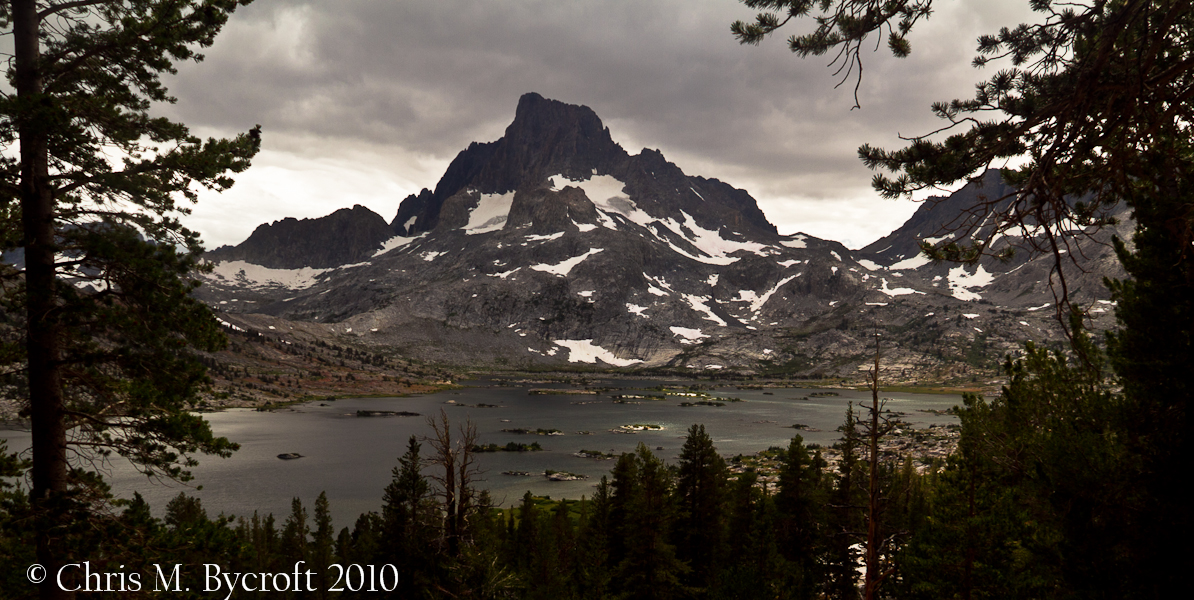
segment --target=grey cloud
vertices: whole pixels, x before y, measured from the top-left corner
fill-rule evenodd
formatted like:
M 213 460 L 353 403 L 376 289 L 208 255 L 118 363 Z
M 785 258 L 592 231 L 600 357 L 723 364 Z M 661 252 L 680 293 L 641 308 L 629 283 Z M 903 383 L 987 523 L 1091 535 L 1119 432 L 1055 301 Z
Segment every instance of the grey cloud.
M 869 184 L 869 174 L 859 165 L 854 152 L 863 141 L 897 148 L 898 134 L 922 133 L 938 126 L 927 112 L 930 101 L 968 95 L 981 74 L 969 69 L 975 35 L 1015 21 L 1015 11 L 983 8 L 989 15 L 947 3 L 913 38 L 914 56 L 900 61 L 881 52 L 865 57 L 867 69 L 859 92 L 864 109 L 852 111 L 852 81 L 837 89 L 824 57 L 801 60 L 788 52 L 781 36 L 758 47 L 740 47 L 728 33 L 731 20 L 752 18 L 753 12 L 734 0 L 701 1 L 426 0 L 390 1 L 347 0 L 275 0 L 256 2 L 235 15 L 202 64 L 183 67 L 170 86 L 181 101 L 168 111 L 185 122 L 232 132 L 261 122 L 268 142 L 271 131 L 337 141 L 329 147 L 353 143 L 389 145 L 446 160 L 472 141 L 495 140 L 512 117 L 517 98 L 528 91 L 593 108 L 627 149 L 656 148 L 688 170 L 687 164 L 720 166 L 700 175 L 738 174 L 759 186 L 751 193 L 828 199 L 855 196 Z

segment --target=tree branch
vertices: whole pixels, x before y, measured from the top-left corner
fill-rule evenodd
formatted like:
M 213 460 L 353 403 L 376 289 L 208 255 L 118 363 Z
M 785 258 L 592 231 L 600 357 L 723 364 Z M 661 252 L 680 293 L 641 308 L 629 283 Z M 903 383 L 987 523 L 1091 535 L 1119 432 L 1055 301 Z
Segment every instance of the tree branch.
M 67 10 L 101 4 L 105 4 L 110 2 L 110 0 L 76 0 L 76 1 L 57 4 L 53 4 L 38 13 L 38 19 L 43 20 L 50 15 Z

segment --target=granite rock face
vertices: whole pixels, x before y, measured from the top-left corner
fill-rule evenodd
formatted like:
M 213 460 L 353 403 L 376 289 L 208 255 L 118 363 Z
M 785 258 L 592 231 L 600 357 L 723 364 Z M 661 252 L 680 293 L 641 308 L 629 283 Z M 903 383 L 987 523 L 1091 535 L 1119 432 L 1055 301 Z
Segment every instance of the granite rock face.
M 874 332 L 883 331 L 891 349 L 886 364 L 893 376 L 913 379 L 924 373 L 976 368 L 973 357 L 1012 351 L 1025 338 L 1051 339 L 1047 261 L 1023 255 L 1009 263 L 985 261 L 969 266 L 932 263 L 918 255 L 917 239 L 951 234 L 979 194 L 1006 193 L 997 172 L 947 198 L 925 204 L 903 227 L 861 251 L 804 234 L 780 235 L 748 193 L 719 181 L 688 175 L 653 149 L 627 154 L 592 110 L 526 94 L 501 139 L 471 145 L 454 159 L 434 189 L 403 199 L 391 224 L 365 208 L 342 209 L 322 219 L 284 220 L 262 226 L 242 244 L 208 253 L 216 268 L 198 294 L 230 319 L 251 327 L 255 315 L 320 325 L 337 343 L 361 345 L 444 364 L 521 368 L 574 364 L 609 367 L 815 375 L 850 375 L 864 364 Z M 1084 285 L 1080 299 L 1094 306 L 1108 297 L 1100 286 Z M 1092 245 L 1091 274 L 1115 270 Z
M 340 209 L 325 217 L 310 219 L 287 218 L 257 227 L 247 240 L 234 247 L 225 246 L 208 252 L 207 259 L 213 261 L 246 261 L 273 269 L 328 268 L 358 262 L 368 258 L 381 247 L 382 242 L 394 236 L 391 228 L 382 217 L 365 207 L 356 204 L 353 208 Z

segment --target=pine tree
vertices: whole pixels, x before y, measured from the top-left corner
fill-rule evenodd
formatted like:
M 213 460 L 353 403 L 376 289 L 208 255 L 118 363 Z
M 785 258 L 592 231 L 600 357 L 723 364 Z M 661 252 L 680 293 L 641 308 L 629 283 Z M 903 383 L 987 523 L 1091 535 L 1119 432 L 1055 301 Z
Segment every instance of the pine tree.
M 335 541 L 329 502 L 325 491 L 320 493 L 316 500 L 314 508 L 314 528 L 310 554 L 311 562 L 310 568 L 316 573 L 314 577 L 315 597 L 320 598 L 328 598 L 328 590 L 335 581 L 328 578 L 334 574 L 329 571 L 329 565 L 335 562 Z
M 285 564 L 294 564 L 300 562 L 310 562 L 308 515 L 299 498 L 295 497 L 292 501 L 292 510 L 283 525 L 280 536 L 281 542 L 281 549 Z
M 3 249 L 23 248 L 24 271 L 3 270 L 6 325 L 22 332 L 21 340 L 0 351 L 3 360 L 27 364 L 27 381 L 17 388 L 26 398 L 32 426 L 31 500 L 38 513 L 38 561 L 52 571 L 70 554 L 65 540 L 49 531 L 73 520 L 89 518 L 71 511 L 90 510 L 72 491 L 84 483 L 68 463 L 71 450 L 90 457 L 112 449 L 148 472 L 184 479 L 197 451 L 225 455 L 235 446 L 211 434 L 203 419 L 186 412 L 205 380 L 203 367 L 186 348 L 216 349 L 223 337 L 208 310 L 189 295 L 201 248 L 197 236 L 175 218 L 187 209 L 178 200 L 195 200 L 195 186 L 220 190 L 232 184 L 226 173 L 244 171 L 261 143 L 256 129 L 233 140 L 198 140 L 183 125 L 149 115 L 152 103 L 172 101 L 160 79 L 176 61 L 202 58 L 196 47 L 209 46 L 231 12 L 248 0 L 101 0 L 53 3 L 39 0 L 11 0 L 0 5 L 0 21 L 13 43 L 9 93 L 0 98 L 0 139 L 10 157 L 0 161 L 0 220 L 4 221 Z M 67 596 L 52 584 L 40 586 L 43 598 Z
M 1140 595 L 1161 596 L 1186 587 L 1182 575 L 1194 568 L 1190 553 L 1174 550 L 1186 545 L 1194 531 L 1182 474 L 1189 472 L 1194 456 L 1189 436 L 1194 429 L 1194 410 L 1190 405 L 1194 388 L 1184 375 L 1194 370 L 1194 262 L 1191 258 L 1190 207 L 1194 205 L 1194 191 L 1189 174 L 1194 172 L 1194 147 L 1188 137 L 1170 142 L 1173 147 L 1162 153 L 1155 170 L 1171 174 L 1163 179 L 1135 181 L 1127 198 L 1137 223 L 1130 245 L 1116 239 L 1116 252 L 1130 279 L 1110 283 L 1120 330 L 1109 336 L 1107 349 L 1111 364 L 1122 385 L 1124 400 L 1114 422 L 1131 458 L 1125 461 L 1124 486 L 1134 491 L 1131 501 L 1124 505 L 1116 522 L 1131 524 L 1123 529 L 1132 550 L 1122 567 L 1133 574 L 1121 582 L 1124 588 L 1142 590 Z
M 777 543 L 781 553 L 790 564 L 789 572 L 791 580 L 787 585 L 793 598 L 812 598 L 819 595 L 825 576 L 822 565 L 824 554 L 827 550 L 828 518 L 826 507 L 829 499 L 827 486 L 822 476 L 824 462 L 819 453 L 811 455 L 798 434 L 791 440 L 779 470 L 778 490 L 774 499 L 777 515 Z
M 728 470 L 725 461 L 717 452 L 703 425 L 694 424 L 690 427 L 679 457 L 676 492 L 680 508 L 675 526 L 677 557 L 690 567 L 689 587 L 706 590 L 714 586 L 720 575 L 719 571 L 724 561 L 727 537 L 726 506 Z
M 577 540 L 577 556 L 573 573 L 573 587 L 577 592 L 577 598 L 591 599 L 606 598 L 612 570 L 609 548 L 609 539 L 613 532 L 610 515 L 610 486 L 607 476 L 602 476 L 592 500 L 586 503 L 582 498 L 582 507 Z
M 856 577 L 859 553 L 855 545 L 856 538 L 863 527 L 862 509 L 865 502 L 862 492 L 862 484 L 864 473 L 860 457 L 863 441 L 857 429 L 857 417 L 852 402 L 848 404 L 844 424 L 840 428 L 842 435 L 839 442 L 833 446 L 840 451 L 836 480 L 830 495 L 829 533 L 827 543 L 829 547 L 826 561 L 827 577 L 826 586 L 829 596 L 845 599 L 857 597 Z
M 409 439 L 407 451 L 399 460 L 399 465 L 392 470 L 393 477 L 385 490 L 380 525 L 381 533 L 379 563 L 396 565 L 399 571 L 399 597 L 409 597 L 428 586 L 432 573 L 431 563 L 434 558 L 433 523 L 434 514 L 429 483 L 422 474 L 421 445 L 413 434 Z M 367 546 L 372 540 L 360 539 L 363 534 L 358 532 L 358 545 Z M 358 522 L 358 531 L 372 529 Z
M 731 535 L 729 539 L 726 564 L 721 570 L 719 580 L 711 595 L 718 599 L 797 598 L 803 597 L 784 576 L 785 566 L 778 547 L 777 535 L 778 517 L 774 504 L 758 485 L 758 475 L 754 471 L 739 474 L 729 490 L 728 510 Z
M 634 453 L 623 453 L 618 458 L 612 470 L 609 491 L 608 513 L 606 531 L 610 532 L 607 538 L 609 553 L 609 564 L 615 568 L 625 559 L 629 548 L 626 536 L 633 514 L 632 504 L 638 493 L 639 479 L 639 465 Z
M 630 599 L 659 600 L 681 597 L 686 591 L 681 580 L 689 568 L 677 558 L 675 548 L 669 540 L 676 513 L 672 474 L 664 463 L 652 454 L 644 444 L 640 443 L 633 457 L 635 463 L 636 485 L 631 487 L 620 534 L 625 543 L 625 556 L 617 567 L 615 584 L 623 596 Z
M 1194 71 L 1194 52 L 1186 42 L 1194 26 L 1194 5 L 1188 0 L 1129 0 L 1068 3 L 1055 0 L 1029 0 L 1041 22 L 1010 27 L 979 38 L 974 67 L 1005 61 L 1012 64 L 976 86 L 975 98 L 935 103 L 931 111 L 947 122 L 941 130 L 912 138 L 908 147 L 891 152 L 865 145 L 858 152 L 866 165 L 899 174 L 874 176 L 874 187 L 888 198 L 980 177 L 990 166 L 1028 157 L 1021 167 L 1003 171 L 1014 190 L 1007 198 L 992 198 L 973 208 L 973 230 L 990 213 L 996 226 L 983 241 L 924 247 L 934 257 L 978 261 L 996 236 L 1042 228 L 1044 235 L 1025 239 L 1031 250 L 1052 254 L 1060 298 L 1058 318 L 1067 327 L 1069 291 L 1062 266 L 1072 242 L 1111 222 L 1111 211 L 1122 201 L 1138 211 L 1172 198 L 1181 206 L 1158 221 L 1139 221 L 1146 228 L 1160 227 L 1187 248 L 1194 237 L 1187 197 L 1172 192 L 1190 171 L 1188 124 L 1194 120 L 1194 108 L 1187 100 Z M 742 0 L 745 5 L 764 10 L 753 23 L 735 22 L 731 31 L 742 43 L 757 44 L 790 21 L 817 13 L 815 30 L 789 39 L 790 48 L 802 56 L 836 52 L 846 75 L 862 79 L 861 51 L 870 36 L 887 36 L 889 50 L 898 58 L 910 54 L 910 29 L 932 13 L 932 0 L 893 0 L 879 4 L 868 0 Z

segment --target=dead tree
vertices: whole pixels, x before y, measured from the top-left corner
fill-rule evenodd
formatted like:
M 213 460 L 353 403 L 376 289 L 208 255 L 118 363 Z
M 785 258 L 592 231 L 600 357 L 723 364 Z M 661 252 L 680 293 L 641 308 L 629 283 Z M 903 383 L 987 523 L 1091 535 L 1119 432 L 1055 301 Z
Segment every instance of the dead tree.
M 473 450 L 477 439 L 476 426 L 468 419 L 458 429 L 458 437 L 454 440 L 452 436 L 450 420 L 442 408 L 438 417 L 428 417 L 428 423 L 432 430 L 432 435 L 424 438 L 433 450 L 428 462 L 440 468 L 429 477 L 439 485 L 438 495 L 441 499 L 444 512 L 442 539 L 450 556 L 458 556 L 462 538 L 466 534 L 468 517 L 477 509 L 474 499 L 473 481 L 482 473 L 475 463 L 476 459 Z
M 888 501 L 881 479 L 881 466 L 879 458 L 879 440 L 893 430 L 896 424 L 884 414 L 884 405 L 879 396 L 880 361 L 881 357 L 880 334 L 875 334 L 874 368 L 868 373 L 868 381 L 872 396 L 872 404 L 866 407 L 869 417 L 858 422 L 863 436 L 868 442 L 868 461 L 867 526 L 865 550 L 864 600 L 874 600 L 877 596 L 879 587 L 894 571 L 889 551 L 899 535 L 895 532 L 888 534 L 883 525 L 883 515 Z

